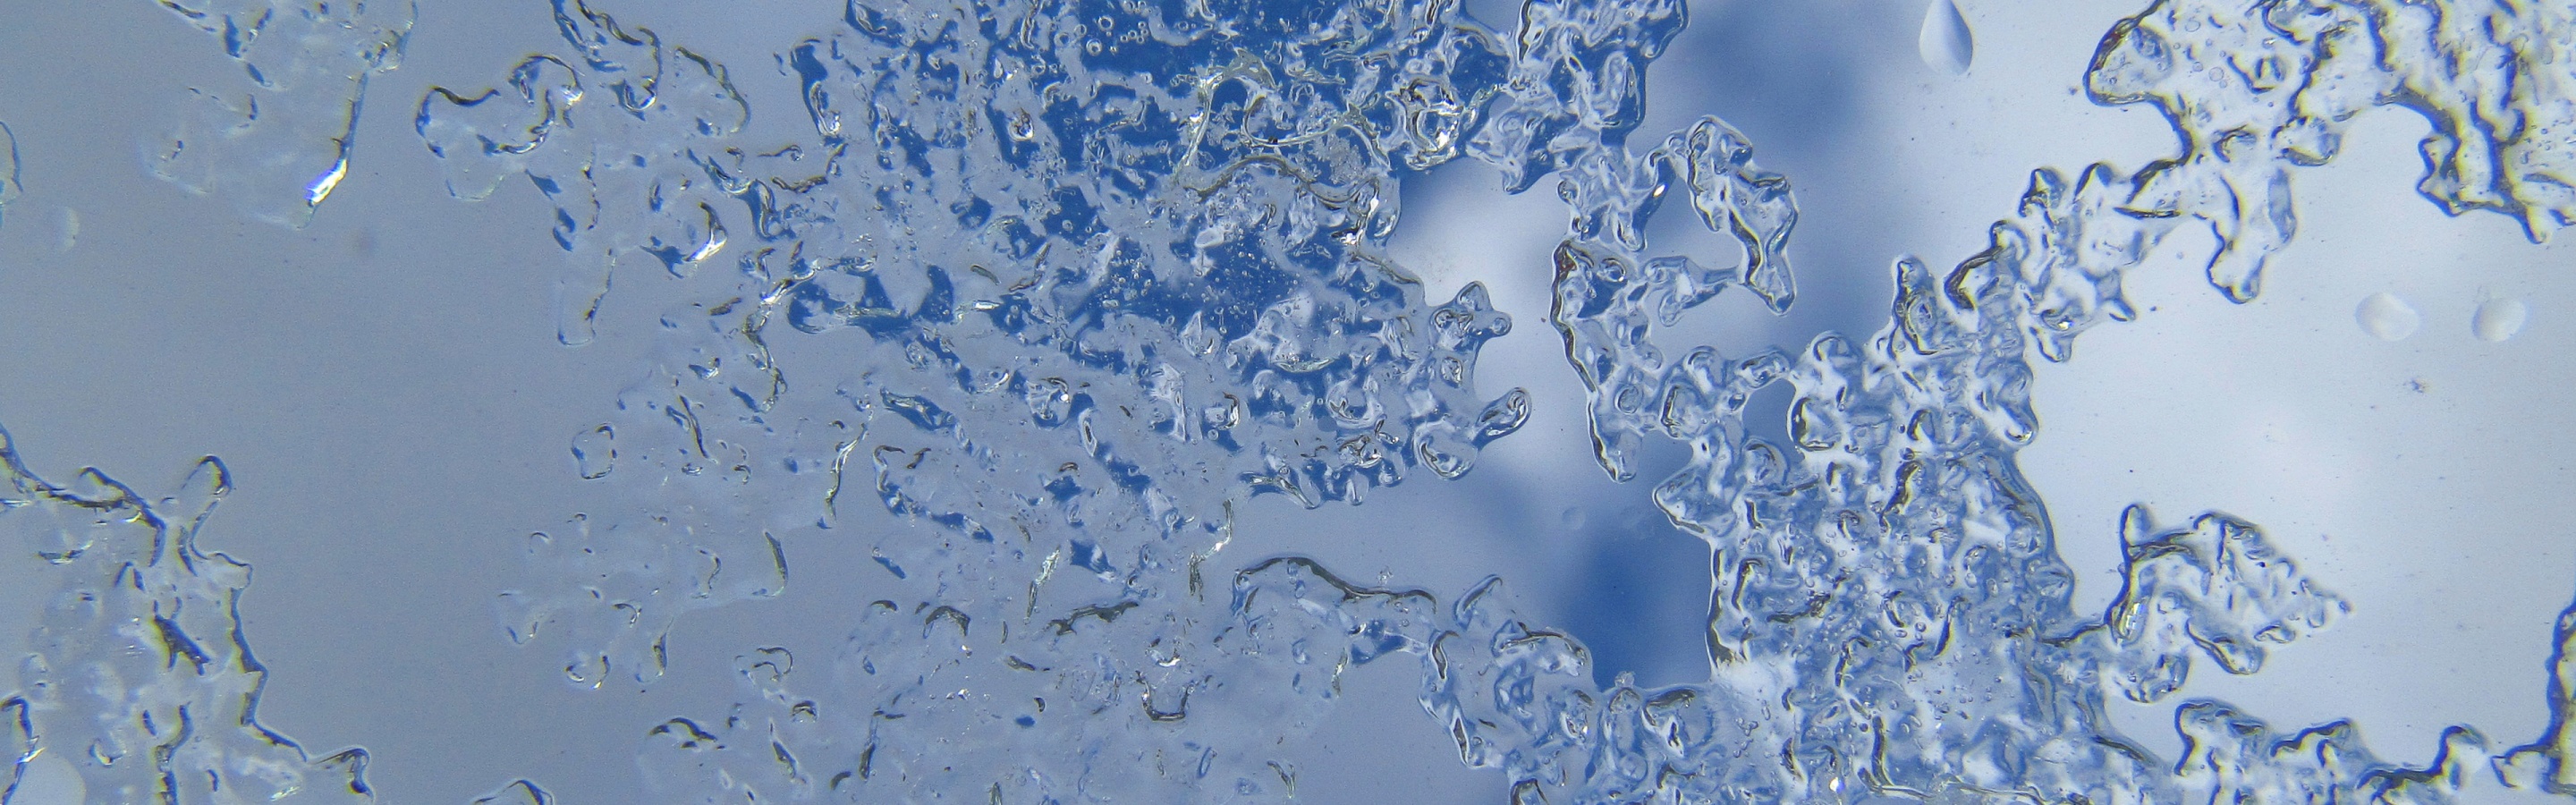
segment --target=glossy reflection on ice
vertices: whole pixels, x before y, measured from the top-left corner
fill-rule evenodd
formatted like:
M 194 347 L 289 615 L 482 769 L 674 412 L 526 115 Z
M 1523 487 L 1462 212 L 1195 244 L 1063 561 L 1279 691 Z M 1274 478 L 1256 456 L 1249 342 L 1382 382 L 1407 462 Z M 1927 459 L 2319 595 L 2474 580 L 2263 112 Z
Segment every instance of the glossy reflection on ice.
M 300 229 L 347 175 L 361 100 L 371 76 L 396 68 L 417 12 L 413 0 L 163 0 L 158 4 L 214 39 L 244 73 L 240 81 L 188 88 L 179 104 L 177 128 L 148 149 L 152 172 L 196 194 L 224 194 L 253 217 Z
M 2381 340 L 2394 342 L 2408 338 L 2420 328 L 2421 318 L 2417 310 L 2401 298 L 2389 292 L 2378 292 L 2365 297 L 2356 308 L 2355 317 L 2357 324 L 2367 333 Z
M 2520 298 L 2489 298 L 2480 303 L 2473 314 L 2472 331 L 2477 338 L 2490 342 L 2501 342 L 2511 339 L 2523 329 L 2528 319 L 2528 307 Z

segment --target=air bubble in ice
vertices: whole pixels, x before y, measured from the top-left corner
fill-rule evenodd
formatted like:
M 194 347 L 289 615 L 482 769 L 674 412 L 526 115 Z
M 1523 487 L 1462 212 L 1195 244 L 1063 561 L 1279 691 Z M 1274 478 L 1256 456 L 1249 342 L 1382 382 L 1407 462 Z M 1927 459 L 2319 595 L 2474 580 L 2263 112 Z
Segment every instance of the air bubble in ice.
M 2481 340 L 2492 342 L 2501 342 L 2512 338 L 2520 332 L 2527 322 L 2528 312 L 2526 304 L 2516 298 L 2492 298 L 2483 302 L 2476 308 L 2472 323 L 2473 333 Z
M 2355 316 L 2357 322 L 2366 333 L 2385 341 L 2398 341 L 2410 337 L 2420 327 L 2421 319 L 2417 311 L 2402 299 L 2388 292 L 2379 292 L 2366 297 L 2356 309 Z
M 1918 50 L 1926 66 L 1953 76 L 1964 75 L 1972 64 L 1974 47 L 1972 34 L 1962 14 L 1951 0 L 1932 0 L 1926 10 L 1918 38 Z

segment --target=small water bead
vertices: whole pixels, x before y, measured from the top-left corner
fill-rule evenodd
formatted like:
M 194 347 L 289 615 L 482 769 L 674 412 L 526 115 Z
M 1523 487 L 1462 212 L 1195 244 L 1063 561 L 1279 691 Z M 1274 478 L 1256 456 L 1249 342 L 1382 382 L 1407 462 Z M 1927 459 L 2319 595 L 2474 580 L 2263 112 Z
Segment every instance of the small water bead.
M 2511 339 L 2523 329 L 2528 320 L 2528 309 L 2526 303 L 2514 298 L 2491 298 L 2480 303 L 2473 316 L 2472 331 L 2477 338 L 2490 342 L 2501 342 Z
M 1964 75 L 1972 64 L 1974 52 L 1973 36 L 1963 16 L 1952 0 L 1933 0 L 1927 8 L 1918 37 L 1918 52 L 1926 65 L 1952 76 Z
M 2381 340 L 2394 342 L 2410 337 L 2421 327 L 2421 315 L 2404 300 L 2388 292 L 2377 292 L 2363 299 L 2356 309 L 2355 316 L 2357 322 L 2364 331 Z

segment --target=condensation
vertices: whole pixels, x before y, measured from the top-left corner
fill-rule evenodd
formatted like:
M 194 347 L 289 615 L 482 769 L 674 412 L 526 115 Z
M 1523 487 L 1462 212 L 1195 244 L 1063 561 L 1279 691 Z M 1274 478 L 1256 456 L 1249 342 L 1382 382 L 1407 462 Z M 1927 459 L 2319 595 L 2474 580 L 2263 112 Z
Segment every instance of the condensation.
M 219 41 L 225 56 L 242 66 L 243 80 L 230 86 L 189 87 L 179 107 L 175 131 L 149 147 L 149 161 L 155 174 L 196 194 L 221 193 L 253 217 L 301 228 L 347 174 L 361 102 L 370 76 L 396 68 L 416 13 L 413 0 L 156 0 L 157 4 Z
M 1691 310 L 1737 285 L 1779 311 L 1795 299 L 1787 247 L 1798 213 L 1789 178 L 1757 166 L 1752 142 L 1715 117 L 1639 138 L 1646 68 L 1685 23 L 1679 0 L 1532 0 L 1502 29 L 1438 2 L 1274 3 L 1220 11 L 1196 2 L 853 3 L 760 66 L 760 82 L 795 87 L 809 134 L 750 142 L 751 106 L 729 66 L 577 0 L 555 2 L 562 46 L 507 69 L 489 90 L 431 90 L 414 119 L 453 196 L 474 201 L 524 179 L 545 201 L 564 263 L 557 330 L 566 345 L 597 339 L 612 279 L 679 283 L 644 376 L 564 441 L 568 467 L 619 501 L 529 535 L 529 577 L 501 597 L 505 634 L 569 647 L 562 674 L 578 687 L 652 685 L 677 651 L 734 653 L 741 702 L 725 713 L 674 714 L 641 737 L 654 796 L 672 801 L 1286 801 L 1303 772 L 1281 754 L 1333 707 L 1342 673 L 1383 660 L 1419 666 L 1421 706 L 1469 764 L 1507 774 L 1515 802 L 1836 801 L 2447 801 L 2473 773 L 2556 793 L 2575 793 L 2576 609 L 2561 618 L 2547 733 L 2505 750 L 2455 727 L 2423 769 L 2378 760 L 2345 721 L 2285 732 L 2217 700 L 2175 704 L 2184 756 L 2162 759 L 2107 724 L 2108 701 L 2166 702 L 2197 667 L 2243 674 L 2347 610 L 2250 524 L 2217 512 L 2169 521 L 2134 507 L 2121 518 L 2124 586 L 2104 612 L 2079 612 L 2043 508 L 2013 459 L 2038 434 L 2031 359 L 2067 360 L 2085 329 L 2131 316 L 2120 282 L 2154 250 L 2208 242 L 2207 279 L 2237 302 L 2257 295 L 2264 261 L 2294 236 L 2289 176 L 2332 159 L 2353 116 L 2394 104 L 2434 121 L 2420 192 L 2448 210 L 2504 212 L 2537 239 L 2570 222 L 2570 10 L 2488 0 L 2161 1 L 2109 31 L 2083 83 L 2096 103 L 2153 105 L 2173 124 L 2177 155 L 2136 168 L 2041 169 L 1981 253 L 1946 269 L 1901 257 L 1889 323 L 1873 334 L 1739 356 L 1662 342 Z M 1656 689 L 1596 684 L 1580 639 L 1521 619 L 1499 579 L 1455 595 L 1353 584 L 1294 556 L 1243 565 L 1224 553 L 1235 511 L 1254 495 L 1353 505 L 1422 471 L 1454 479 L 1527 419 L 1528 396 L 1473 387 L 1478 348 L 1511 327 L 1475 284 L 1439 301 L 1385 254 L 1404 177 L 1461 157 L 1494 166 L 1514 193 L 1552 176 L 1571 223 L 1552 260 L 1553 324 L 1586 391 L 1596 461 L 1626 481 L 1653 440 L 1680 442 L 1691 459 L 1650 493 L 1674 525 L 1712 545 L 1708 682 Z M 254 719 L 261 677 L 233 607 L 248 568 L 192 542 L 226 478 L 210 458 L 173 498 L 151 503 L 93 471 L 76 491 L 44 484 L 9 454 L 0 519 L 62 578 L 7 714 L 21 769 L 40 751 L 74 753 L 92 802 L 367 795 L 359 750 L 316 760 Z M 212 93 L 159 168 L 191 188 L 233 187 L 258 214 L 299 223 L 346 168 L 348 125 L 367 74 L 390 66 L 410 16 L 360 4 L 207 9 L 164 3 L 218 36 L 249 71 L 263 111 Z M 780 594 L 795 546 L 820 539 L 870 545 L 885 599 L 849 601 L 837 647 L 671 646 L 672 624 L 691 611 Z M 1737 255 L 1657 251 L 1643 224 L 1676 190 Z M 1746 401 L 1774 383 L 1793 392 L 1786 445 L 1747 435 Z M 859 506 L 877 507 L 919 527 L 853 535 Z M 1964 22 L 1926 55 L 1963 70 L 1971 58 Z M 477 801 L 550 803 L 539 783 L 521 779 Z
M 33 764 L 47 756 L 65 761 L 78 773 L 89 803 L 372 802 L 366 778 L 367 752 L 354 748 L 317 758 L 256 718 L 267 671 L 252 653 L 236 604 L 250 580 L 251 567 L 224 554 L 200 551 L 195 539 L 231 483 L 222 461 L 205 457 L 168 496 L 152 498 L 91 468 L 66 488 L 31 473 L 4 431 L 0 434 L 0 525 L 15 555 L 42 564 L 35 578 L 53 580 L 30 641 L 33 650 L 16 668 L 20 692 L 0 699 L 0 755 L 13 762 L 0 801 L 19 802 Z
M 1603 467 L 1624 478 L 1643 439 L 1658 435 L 1686 443 L 1693 459 L 1653 493 L 1674 524 L 1713 543 L 1712 683 L 1655 691 L 1591 688 L 1581 648 L 1471 593 L 1430 643 L 1425 705 L 1448 720 L 1470 762 L 1504 767 L 1524 793 L 1571 801 L 1839 799 L 1862 796 L 2109 801 L 2444 801 L 2487 753 L 2477 732 L 2454 727 L 2428 769 L 2377 761 L 2342 721 L 2283 735 L 2219 701 L 2187 701 L 2176 710 L 2185 756 L 2159 761 L 2106 724 L 2107 695 L 2154 703 L 2179 688 L 2197 661 L 2251 674 L 2270 648 L 2327 625 L 2345 606 L 2307 580 L 2250 525 L 2215 513 L 2166 529 L 2135 508 L 2122 519 L 2126 585 L 2104 614 L 2071 612 L 2071 577 L 2012 454 L 2036 435 L 2029 354 L 2065 361 L 2085 328 L 2131 316 L 2119 280 L 2173 231 L 2214 234 L 2207 279 L 2236 302 L 2257 294 L 2263 262 L 2293 236 L 2289 172 L 2331 159 L 2349 119 L 2374 105 L 2404 104 L 2436 120 L 2422 192 L 2455 211 L 2482 207 L 2520 215 L 2536 240 L 2566 220 L 2550 158 L 2566 140 L 2537 134 L 2569 113 L 2549 41 L 2567 36 L 2563 12 L 2422 4 L 2160 3 L 2106 35 L 2085 82 L 2099 104 L 2153 103 L 2175 125 L 2180 154 L 2129 173 L 2098 164 L 2074 176 L 2036 171 L 2016 215 L 1992 227 L 1990 248 L 1945 271 L 1902 258 L 1890 324 L 1863 343 L 1829 333 L 1798 352 L 1729 359 L 1702 346 L 1669 361 L 1655 337 L 1678 313 L 1658 288 L 1697 279 L 1693 265 L 1651 255 L 1636 226 L 1573 236 L 1558 250 L 1555 321 L 1586 384 Z M 1670 168 L 1592 189 L 1619 222 L 1640 220 L 1676 185 L 1714 222 L 1696 174 Z M 1739 415 L 1752 391 L 1777 381 L 1792 387 L 1788 446 L 1745 437 Z M 2498 766 L 2557 764 L 2545 742 Z M 1638 161 L 1653 164 L 1701 135 L 1695 131 Z M 2482 111 L 2447 102 L 2465 97 L 2495 102 Z M 2518 166 L 2508 176 L 2469 150 Z M 1736 227 L 1749 256 L 1766 244 Z
M 1555 322 L 1586 385 L 1602 466 L 1625 478 L 1643 441 L 1659 435 L 1688 445 L 1692 461 L 1653 492 L 1675 525 L 1712 542 L 1711 683 L 1660 690 L 1594 689 L 1579 643 L 1520 621 L 1483 590 L 1461 599 L 1444 630 L 1428 635 L 1426 706 L 1448 722 L 1471 764 L 1503 766 L 1521 793 L 1561 802 L 1830 800 L 1876 796 L 2063 801 L 2444 801 L 2488 755 L 2475 730 L 2452 728 L 2427 769 L 2380 762 L 2343 721 L 2284 734 L 2219 701 L 2191 701 L 2176 708 L 2184 757 L 2159 760 L 2107 724 L 2107 696 L 2155 703 L 2179 688 L 2196 663 L 2251 674 L 2271 648 L 2329 624 L 2345 605 L 2306 579 L 2249 524 L 2213 513 L 2167 528 L 2136 508 L 2122 518 L 2126 585 L 2103 614 L 2070 611 L 2072 585 L 2039 502 L 2014 466 L 2013 454 L 2036 435 L 2030 355 L 2065 361 L 2085 328 L 2130 317 L 2120 278 L 2175 231 L 2210 233 L 2209 282 L 2240 303 L 2257 294 L 2263 262 L 2293 236 L 2289 172 L 2331 159 L 2349 119 L 2375 105 L 2404 104 L 2436 120 L 2422 192 L 2453 210 L 2493 209 L 2521 216 L 2535 240 L 2566 221 L 2547 121 L 2569 115 L 2552 43 L 2568 35 L 2564 12 L 2507 7 L 2280 2 L 2245 11 L 2223 3 L 2160 3 L 2111 30 L 2084 79 L 2098 104 L 2152 103 L 2175 126 L 2180 154 L 2130 172 L 2099 164 L 2074 175 L 2036 171 L 2016 215 L 1992 227 L 1989 248 L 1945 271 L 1901 258 L 1891 322 L 1865 342 L 1827 333 L 1800 351 L 1733 358 L 1656 343 L 1681 309 L 1662 288 L 1701 282 L 1694 264 L 1652 254 L 1635 224 L 1575 234 L 1557 251 Z M 1740 208 L 1708 203 L 1698 165 L 1685 172 L 1670 156 L 1725 139 L 1702 124 L 1641 159 L 1604 153 L 1601 163 L 1650 166 L 1563 195 L 1602 199 L 1608 221 L 1638 222 L 1677 186 L 1712 223 Z M 1746 437 L 1739 417 L 1752 391 L 1779 381 L 1793 390 L 1787 446 Z M 2499 770 L 2558 763 L 2546 742 L 2513 752 Z M 1735 226 L 1751 266 L 1765 264 L 1761 229 Z M 2508 176 L 2470 150 L 2516 165 Z
M 2258 294 L 2263 262 L 2293 237 L 2289 174 L 2332 158 L 2353 115 L 2398 104 L 2435 120 L 2422 192 L 2447 208 L 2515 214 L 2536 240 L 2567 221 L 2565 10 L 2471 3 L 2160 3 L 2109 32 L 2084 82 L 2098 104 L 2153 104 L 2175 127 L 2178 155 L 2137 169 L 2039 170 L 1985 251 L 1949 269 L 1896 260 L 1897 301 L 1883 330 L 1741 357 L 1658 342 L 1688 311 L 1736 285 L 1781 311 L 1795 298 L 1786 249 L 1798 213 L 1788 178 L 1759 168 L 1748 140 L 1716 117 L 1638 139 L 1645 69 L 1685 21 L 1678 2 L 1535 1 L 1503 30 L 1436 3 L 1280 4 L 1222 12 L 1197 4 L 850 4 L 839 26 L 781 50 L 777 72 L 799 84 L 811 137 L 739 143 L 746 104 L 723 66 L 584 5 L 557 3 L 568 56 L 534 56 L 490 92 L 432 92 L 418 126 L 462 199 L 523 175 L 550 200 L 569 261 L 563 340 L 583 342 L 617 265 L 660 266 L 706 300 L 665 314 L 668 360 L 571 445 L 583 473 L 629 490 L 633 513 L 585 516 L 531 538 L 541 583 L 510 594 L 509 632 L 572 631 L 574 682 L 658 677 L 680 612 L 780 590 L 786 546 L 828 530 L 860 497 L 936 528 L 880 538 L 873 555 L 906 597 L 858 605 L 851 640 L 820 659 L 762 646 L 738 655 L 746 703 L 724 719 L 676 717 L 651 731 L 645 766 L 660 791 L 693 799 L 1279 801 L 1298 776 L 1275 747 L 1313 727 L 1347 668 L 1401 654 L 1423 667 L 1422 705 L 1471 766 L 1501 768 L 1519 801 L 1836 801 L 1877 797 L 2116 802 L 2257 798 L 2444 801 L 2489 752 L 2476 731 L 2455 727 L 2427 769 L 2379 761 L 2345 722 L 2285 733 L 2215 700 L 2177 706 L 2185 756 L 2162 760 L 2106 723 L 2108 697 L 2162 702 L 2199 666 L 2243 674 L 2347 609 L 2246 523 L 2217 512 L 2166 523 L 2135 507 L 2122 518 L 2126 585 L 2105 612 L 2075 612 L 2072 577 L 2013 454 L 2037 435 L 2030 356 L 2066 361 L 2084 329 L 2131 317 L 2120 280 L 2174 232 L 2208 233 L 2210 284 L 2240 303 Z M 1651 493 L 1673 524 L 1714 546 L 1705 685 L 1597 688 L 1579 639 L 1520 620 L 1499 580 L 1456 597 L 1352 586 L 1305 559 L 1228 569 L 1218 558 L 1235 504 L 1254 494 L 1353 502 L 1421 467 L 1451 477 L 1525 416 L 1518 391 L 1486 402 L 1469 386 L 1477 346 L 1510 326 L 1474 285 L 1437 307 L 1383 253 L 1403 176 L 1463 156 L 1496 166 L 1515 193 L 1553 174 L 1571 224 L 1554 257 L 1553 323 L 1586 390 L 1598 463 L 1628 481 L 1648 440 L 1680 441 L 1692 459 Z M 1677 190 L 1708 227 L 1741 242 L 1720 268 L 1650 247 L 1643 223 Z M 1776 382 L 1794 391 L 1787 445 L 1747 436 L 1747 399 Z M 2497 764 L 2516 785 L 2561 786 L 2553 737 Z M 787 370 L 771 351 L 789 337 L 830 339 L 835 357 Z M 1964 22 L 1933 47 L 1950 70 L 1970 59 Z
M 1009 800 L 1076 796 L 1171 800 L 1195 788 L 1283 796 L 1297 772 L 1273 760 L 1278 734 L 1309 726 L 1333 693 L 1331 672 L 1278 665 L 1254 638 L 1227 638 L 1229 566 L 1214 563 L 1237 504 L 1258 490 L 1316 505 L 1360 499 L 1420 471 L 1454 477 L 1526 417 L 1526 394 L 1479 395 L 1471 386 L 1477 347 L 1509 326 L 1478 286 L 1436 303 L 1382 252 L 1396 218 L 1396 163 L 1430 166 L 1457 153 L 1466 120 L 1507 67 L 1488 31 L 1412 9 L 1281 8 L 1231 21 L 1195 13 L 1124 25 L 1100 9 L 853 8 L 840 31 L 791 45 L 773 66 L 800 87 L 811 136 L 758 145 L 734 141 L 746 114 L 735 71 L 654 32 L 569 1 L 557 7 L 565 54 L 530 57 L 492 91 L 432 91 L 417 124 L 462 199 L 523 177 L 555 205 L 556 242 L 567 252 L 563 340 L 585 342 L 611 277 L 667 276 L 704 291 L 660 318 L 668 361 L 620 397 L 612 419 L 569 436 L 577 467 L 628 494 L 626 512 L 592 512 L 530 538 L 538 582 L 507 596 L 507 627 L 518 640 L 561 629 L 576 648 L 565 674 L 579 684 L 651 682 L 664 671 L 671 622 L 687 610 L 776 593 L 789 581 L 785 553 L 802 539 L 873 539 L 882 581 L 912 598 L 854 603 L 858 639 L 795 677 L 845 676 L 848 686 L 790 696 L 785 649 L 743 655 L 775 717 L 762 727 L 673 719 L 653 736 L 666 792 L 734 784 L 882 799 L 990 789 Z M 888 538 L 830 534 L 852 506 L 880 507 L 931 529 Z M 832 347 L 791 374 L 773 355 L 789 338 Z M 701 777 L 690 771 L 742 762 L 730 747 L 757 745 L 757 770 Z M 1003 780 L 991 771 L 1049 753 L 1069 761 Z

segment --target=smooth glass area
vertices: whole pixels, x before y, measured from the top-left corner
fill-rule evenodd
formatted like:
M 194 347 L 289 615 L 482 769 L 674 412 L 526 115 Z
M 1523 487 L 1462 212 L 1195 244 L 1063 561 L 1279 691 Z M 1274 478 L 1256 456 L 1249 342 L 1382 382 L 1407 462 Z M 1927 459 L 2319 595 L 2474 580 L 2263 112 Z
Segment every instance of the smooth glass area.
M 2558 512 L 2576 478 L 2576 255 L 2576 7 L 2565 0 L 328 0 L 0 0 L 0 686 L 0 803 L 1847 803 L 2526 802 L 2576 794 L 2576 556 Z

